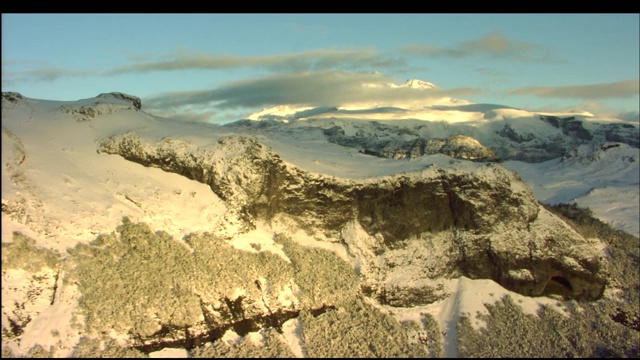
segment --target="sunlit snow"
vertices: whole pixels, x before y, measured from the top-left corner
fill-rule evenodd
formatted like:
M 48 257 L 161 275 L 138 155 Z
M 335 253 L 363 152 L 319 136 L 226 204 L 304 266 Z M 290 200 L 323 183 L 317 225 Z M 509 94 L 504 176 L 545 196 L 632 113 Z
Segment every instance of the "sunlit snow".
M 176 136 L 190 141 L 196 146 L 212 143 L 224 136 L 241 130 L 205 124 L 181 123 L 158 118 L 140 111 L 121 111 L 103 115 L 88 121 L 81 121 L 59 111 L 60 106 L 81 106 L 94 104 L 95 99 L 86 99 L 71 103 L 28 99 L 3 109 L 2 124 L 2 240 L 8 243 L 16 230 L 36 239 L 39 246 L 63 252 L 77 244 L 92 241 L 98 234 L 111 232 L 126 215 L 136 222 L 147 222 L 153 229 L 166 231 L 177 239 L 182 239 L 187 233 L 214 230 L 227 211 L 225 204 L 205 185 L 182 176 L 130 162 L 119 156 L 96 153 L 96 140 L 134 130 L 141 136 L 153 141 Z M 623 145 L 597 153 L 598 161 L 586 161 L 587 149 L 570 159 L 555 159 L 535 164 L 507 160 L 504 166 L 517 172 L 532 189 L 538 200 L 550 204 L 572 202 L 591 208 L 596 216 L 617 228 L 639 236 L 638 149 Z M 346 179 L 364 179 L 440 167 L 479 169 L 485 165 L 438 155 L 402 160 L 383 159 L 361 154 L 357 149 L 341 147 L 293 126 L 288 133 L 258 134 L 261 142 L 274 149 L 286 163 L 308 171 Z M 491 280 L 473 280 L 462 277 L 448 281 L 448 287 L 453 295 L 445 300 L 423 307 L 390 310 L 399 320 L 414 318 L 421 313 L 433 314 L 444 333 L 445 357 L 456 356 L 453 326 L 460 314 L 484 311 L 483 303 L 496 301 L 507 293 L 533 314 L 541 303 L 555 303 L 549 298 L 528 298 L 508 291 Z M 79 336 L 70 323 L 70 315 L 76 305 L 77 295 L 72 286 L 66 286 L 63 298 L 34 318 L 25 329 L 18 351 L 25 351 L 34 344 L 58 345 L 56 356 L 69 356 Z M 443 128 L 455 123 L 464 123 L 471 127 L 505 117 L 518 119 L 518 126 L 540 134 L 548 130 L 532 120 L 533 114 L 523 110 L 477 105 L 482 111 L 468 111 L 460 104 L 450 103 L 451 109 L 444 106 L 412 110 L 397 116 L 418 121 L 438 119 Z M 276 221 L 270 225 L 261 224 L 255 231 L 234 235 L 234 229 L 226 229 L 231 245 L 246 251 L 269 251 L 287 258 L 271 238 L 274 232 L 297 232 L 296 238 L 305 245 L 322 247 L 337 252 L 343 259 L 352 261 L 341 244 L 323 242 L 296 229 L 290 224 Z M 313 114 L 315 119 L 340 115 L 335 121 L 348 127 L 349 122 L 381 118 L 394 119 L 394 112 L 385 111 L 351 116 L 336 108 Z M 282 329 L 295 356 L 305 356 L 299 337 L 300 326 L 297 320 L 289 320 Z M 283 107 L 260 112 L 249 118 L 256 120 L 265 114 L 283 116 L 312 114 L 309 107 L 296 108 Z M 186 357 L 184 350 L 166 349 L 149 354 L 153 357 Z M 29 212 L 22 217 L 7 214 L 3 209 L 19 203 Z M 114 109 L 127 105 L 118 99 L 101 99 Z M 496 131 L 490 125 L 473 134 L 482 142 L 486 131 Z M 228 342 L 238 342 L 237 334 L 229 332 L 222 339 Z M 412 82 L 405 86 L 431 88 L 432 84 Z M 243 132 L 249 136 L 257 131 L 249 128 Z M 290 294 L 283 294 L 283 301 L 292 301 Z M 304 123 L 305 118 L 299 117 L 295 121 Z

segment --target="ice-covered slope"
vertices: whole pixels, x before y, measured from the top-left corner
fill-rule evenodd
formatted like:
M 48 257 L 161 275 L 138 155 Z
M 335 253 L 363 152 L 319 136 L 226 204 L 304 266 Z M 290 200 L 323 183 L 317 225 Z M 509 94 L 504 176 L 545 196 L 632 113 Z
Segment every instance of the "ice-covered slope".
M 2 343 L 23 354 L 36 344 L 56 347 L 56 356 L 69 356 L 82 335 L 92 335 L 71 325 L 80 300 L 84 310 L 103 311 L 93 294 L 136 299 L 139 289 L 117 293 L 127 283 L 87 281 L 86 276 L 121 268 L 123 272 L 144 270 L 143 262 L 158 265 L 157 272 L 179 283 L 171 263 L 193 269 L 191 284 L 181 293 L 175 283 L 157 289 L 159 299 L 200 303 L 194 313 L 165 314 L 162 302 L 156 304 L 157 312 L 146 321 L 147 300 L 132 304 L 122 323 L 106 317 L 92 327 L 114 325 L 112 336 L 149 354 L 168 346 L 190 346 L 207 339 L 234 339 L 234 330 L 246 338 L 271 336 L 252 327 L 272 321 L 280 326 L 293 354 L 313 354 L 313 345 L 289 322 L 306 309 L 317 316 L 344 298 L 350 299 L 351 290 L 363 289 L 380 311 L 401 318 L 402 305 L 433 314 L 445 331 L 459 315 L 496 300 L 496 289 L 508 288 L 526 294 L 598 297 L 605 281 L 599 240 L 584 238 L 537 204 L 531 192 L 514 174 L 497 165 L 464 161 L 465 153 L 450 149 L 483 149 L 473 141 L 451 142 L 449 149 L 460 159 L 441 154 L 395 159 L 366 155 L 359 149 L 327 140 L 326 127 L 298 127 L 303 121 L 284 126 L 266 121 L 263 126 L 219 126 L 177 122 L 152 116 L 142 111 L 135 97 L 111 94 L 70 103 L 29 99 L 16 94 L 3 94 L 2 111 L 2 243 L 19 243 L 21 247 L 3 245 L 3 328 L 11 328 L 16 319 L 23 321 Z M 52 254 L 35 252 L 44 258 L 42 268 L 28 270 L 11 268 L 5 271 L 5 254 L 20 254 L 33 247 L 58 251 L 65 266 L 50 265 Z M 346 135 L 373 137 L 376 124 L 339 120 Z M 228 274 L 223 290 L 202 290 L 217 279 L 210 274 Z M 156 246 L 172 249 L 170 257 L 146 257 Z M 519 298 L 535 309 L 539 303 L 558 300 L 524 297 Z M 312 321 L 300 314 L 301 327 L 309 333 Z M 217 234 L 218 240 L 186 234 L 205 232 Z M 229 267 L 202 262 L 202 253 Z M 14 236 L 14 231 L 35 240 L 34 244 Z M 229 336 L 206 332 L 212 329 L 230 331 Z M 445 355 L 455 355 L 454 343 L 450 342 Z M 352 282 L 357 274 L 358 287 L 340 288 Z M 174 238 L 170 241 L 155 231 L 165 231 Z M 332 289 L 307 287 L 318 282 Z M 126 338 L 128 329 L 140 338 Z M 252 266 L 233 268 L 244 261 Z M 294 239 L 274 238 L 273 233 Z M 356 308 L 371 309 L 359 302 Z M 92 256 L 104 263 L 91 263 Z M 98 239 L 97 234 L 115 234 Z

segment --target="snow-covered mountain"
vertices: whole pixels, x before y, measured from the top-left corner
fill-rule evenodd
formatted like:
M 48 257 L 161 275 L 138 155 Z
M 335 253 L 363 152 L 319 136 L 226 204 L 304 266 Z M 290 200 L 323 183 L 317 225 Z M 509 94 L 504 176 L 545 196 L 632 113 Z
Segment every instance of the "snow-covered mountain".
M 572 346 L 573 355 L 597 355 L 613 340 L 623 355 L 637 354 L 637 312 L 637 275 L 625 273 L 638 246 L 638 125 L 584 114 L 538 114 L 502 106 L 471 103 L 450 98 L 417 108 L 400 103 L 391 107 L 275 107 L 226 126 L 182 122 L 146 114 L 139 98 L 118 92 L 72 102 L 31 99 L 16 93 L 2 93 L 2 313 L 3 355 L 111 356 L 434 356 L 479 355 L 473 334 L 493 329 L 491 306 L 508 294 L 526 319 L 538 318 L 559 326 L 552 314 L 538 312 L 542 304 L 578 319 L 605 311 L 599 321 L 617 335 L 594 339 L 591 333 L 574 334 L 574 343 L 586 336 L 594 349 Z M 539 200 L 549 204 L 574 202 L 590 205 L 595 215 L 626 231 L 637 231 L 633 236 L 580 227 L 584 217 L 572 217 L 576 210 L 542 206 Z M 427 92 L 436 86 L 416 79 L 399 86 Z
M 595 116 L 587 112 L 551 113 L 538 113 L 501 105 L 477 104 L 458 99 L 448 98 L 449 104 L 435 103 L 417 106 L 413 103 L 384 107 L 373 107 L 364 103 L 358 107 L 314 107 L 295 108 L 286 106 L 264 110 L 250 115 L 246 119 L 228 125 L 228 127 L 250 129 L 280 140 L 301 138 L 327 142 L 355 149 L 362 153 L 391 159 L 411 159 L 439 153 L 462 159 L 503 162 L 506 167 L 516 171 L 533 190 L 539 200 L 549 204 L 577 202 L 592 209 L 599 218 L 636 236 L 640 235 L 638 202 L 640 201 L 638 155 L 640 140 L 638 124 L 607 117 Z M 395 87 L 421 87 L 425 89 L 436 89 L 436 85 L 413 79 Z
M 424 81 L 417 79 L 409 79 L 403 84 L 399 86 L 403 87 L 407 87 L 417 89 L 435 89 L 438 87 L 432 83 Z

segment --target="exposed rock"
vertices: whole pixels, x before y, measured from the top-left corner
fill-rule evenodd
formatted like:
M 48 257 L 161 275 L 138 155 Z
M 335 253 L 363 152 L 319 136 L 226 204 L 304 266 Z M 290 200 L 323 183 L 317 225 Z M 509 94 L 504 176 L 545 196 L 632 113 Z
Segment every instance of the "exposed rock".
M 241 128 L 258 128 L 262 131 L 283 134 L 298 131 L 311 133 L 320 131 L 328 141 L 342 146 L 359 149 L 363 153 L 380 157 L 397 159 L 412 158 L 440 153 L 457 158 L 484 161 L 518 160 L 528 162 L 541 162 L 561 157 L 576 147 L 585 144 L 597 145 L 606 142 L 620 142 L 635 147 L 640 147 L 640 135 L 638 126 L 633 123 L 588 121 L 580 116 L 561 117 L 548 115 L 537 115 L 540 120 L 549 125 L 549 128 L 517 119 L 506 118 L 499 120 L 492 119 L 498 115 L 492 114 L 487 122 L 462 122 L 395 120 L 386 122 L 369 120 L 345 121 L 339 118 L 316 118 L 287 123 L 282 121 L 239 121 L 226 126 Z M 495 129 L 496 121 L 500 122 L 500 128 Z M 360 110 L 365 113 L 370 110 Z
M 463 135 L 455 135 L 447 138 L 444 145 L 438 150 L 438 153 L 442 153 L 455 158 L 470 160 L 495 160 L 496 158 L 495 154 L 489 149 L 476 140 L 471 137 Z
M 18 108 L 22 108 L 27 109 L 33 113 L 33 109 L 29 103 L 29 99 L 25 97 L 21 94 L 17 92 L 2 92 L 2 111 Z M 5 116 L 5 114 L 2 115 Z
M 83 106 L 73 106 L 63 105 L 59 107 L 60 112 L 73 115 L 78 122 L 88 121 L 101 115 L 113 114 L 125 110 L 138 110 L 135 104 L 131 105 L 110 103 L 104 103 L 96 100 L 93 105 Z
M 328 128 L 323 130 L 324 135 L 328 137 L 330 139 L 335 139 L 337 138 L 345 135 L 345 131 L 339 126 L 334 126 L 330 128 Z
M 356 133 L 356 136 L 346 136 L 343 128 L 336 126 L 324 130 L 325 135 L 329 141 L 344 146 L 356 148 L 360 148 L 363 153 L 381 157 L 397 159 L 412 158 L 441 153 L 455 158 L 471 160 L 495 160 L 496 156 L 492 151 L 473 138 L 462 135 L 457 135 L 451 136 L 445 139 L 435 138 L 418 138 L 406 140 L 400 136 L 391 140 L 387 137 L 373 138 Z
M 580 140 L 584 140 L 588 141 L 593 140 L 593 135 L 587 130 L 583 126 L 582 121 L 576 120 L 571 117 L 562 119 L 561 127 L 562 127 L 563 134 L 567 135 L 573 138 Z
M 24 100 L 24 98 L 20 93 L 16 92 L 2 92 L 2 97 L 3 99 L 13 103 L 16 103 L 20 101 L 20 100 Z
M 255 227 L 256 221 L 269 221 L 279 216 L 288 216 L 309 232 L 321 231 L 328 237 L 346 243 L 360 267 L 366 289 L 382 301 L 395 305 L 431 302 L 444 295 L 435 279 L 456 275 L 493 279 L 509 289 L 531 296 L 562 292 L 562 296 L 580 299 L 597 299 L 604 291 L 606 270 L 602 255 L 595 244 L 579 235 L 556 217 L 540 207 L 530 191 L 515 174 L 496 164 L 475 165 L 474 171 L 432 167 L 412 173 L 361 180 L 343 179 L 309 173 L 286 163 L 270 149 L 247 137 L 227 137 L 213 145 L 197 148 L 183 140 L 166 138 L 154 144 L 147 143 L 132 131 L 100 142 L 98 152 L 120 155 L 129 160 L 179 174 L 206 184 L 225 201 L 247 230 Z M 413 277 L 402 277 L 403 269 L 420 268 L 422 272 L 408 271 Z M 363 230 L 344 235 L 350 225 Z M 401 257 L 405 263 L 393 262 Z
M 562 118 L 554 116 L 540 115 L 540 120 L 548 123 L 557 128 L 561 129 L 563 134 L 569 137 L 571 143 L 582 144 L 593 141 L 599 143 L 607 141 L 614 142 L 619 142 L 627 144 L 633 147 L 640 147 L 640 142 L 639 129 L 637 125 L 628 123 L 605 123 L 599 124 L 591 131 L 585 128 L 582 120 L 577 119 L 574 117 L 568 117 Z
M 534 135 L 530 133 L 525 136 L 522 135 L 517 133 L 510 125 L 511 124 L 506 123 L 503 129 L 499 132 L 498 133 L 500 136 L 505 137 L 509 139 L 518 143 L 520 143 L 530 141 L 534 139 L 535 137 Z
M 548 123 L 557 128 L 561 127 L 560 126 L 561 120 L 559 117 L 554 116 L 540 115 L 539 118 L 541 120 Z
M 303 309 L 317 316 L 354 298 L 358 290 L 358 280 L 349 264 L 332 252 L 324 249 L 308 249 L 281 235 L 273 241 L 282 246 L 285 257 L 269 252 L 239 250 L 222 239 L 207 233 L 200 234 L 192 233 L 183 239 L 184 243 L 177 241 L 161 231 L 156 232 L 144 223 L 135 224 L 125 217 L 114 233 L 101 235 L 89 244 L 80 244 L 69 250 L 65 262 L 66 275 L 62 283 L 77 285 L 81 297 L 78 302 L 80 313 L 86 320 L 86 333 L 107 333 L 128 334 L 131 346 L 146 353 L 156 351 L 166 347 L 182 347 L 188 349 L 219 339 L 230 329 L 241 337 L 267 327 L 281 332 L 283 323 L 298 316 Z
M 603 126 L 604 134 L 604 138 L 606 141 L 617 142 L 625 143 L 633 147 L 640 147 L 640 138 L 638 130 L 638 127 L 631 124 L 623 124 L 613 123 L 611 124 L 607 124 Z
M 108 93 L 102 93 L 97 96 L 97 98 L 108 98 L 110 97 L 127 101 L 131 103 L 136 109 L 141 110 L 141 99 L 138 97 L 126 94 L 119 92 L 112 92 Z

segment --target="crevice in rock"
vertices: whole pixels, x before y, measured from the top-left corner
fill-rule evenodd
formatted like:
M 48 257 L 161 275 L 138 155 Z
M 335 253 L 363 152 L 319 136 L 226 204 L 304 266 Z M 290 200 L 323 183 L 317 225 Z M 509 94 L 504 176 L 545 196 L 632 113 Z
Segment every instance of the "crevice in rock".
M 263 303 L 268 312 L 269 316 L 267 319 L 274 319 L 273 315 L 273 311 L 271 309 L 268 305 L 268 301 L 266 296 L 266 291 L 262 289 L 261 283 L 259 279 L 256 279 L 255 282 L 257 288 L 262 292 L 262 297 L 261 295 L 262 301 Z M 282 334 L 281 324 L 282 326 L 282 324 L 277 321 L 267 321 L 265 326 L 275 328 L 278 333 Z
M 245 336 L 250 332 L 258 331 L 263 328 L 273 328 L 280 333 L 282 333 L 282 324 L 288 320 L 299 317 L 300 310 L 294 311 L 282 311 L 267 315 L 243 319 L 215 327 L 212 322 L 205 317 L 205 322 L 210 330 L 200 335 L 190 335 L 187 328 L 174 328 L 166 326 L 162 326 L 161 330 L 154 334 L 154 337 L 159 338 L 172 333 L 184 333 L 184 338 L 173 340 L 144 340 L 138 337 L 138 344 L 131 347 L 146 354 L 168 348 L 177 348 L 190 350 L 208 342 L 212 342 L 219 339 L 231 328 L 241 336 Z M 335 309 L 335 306 L 324 306 L 310 311 L 315 317 L 327 311 L 327 309 Z
M 226 297 L 224 298 L 225 302 L 231 313 L 233 319 L 237 321 L 240 321 L 245 319 L 244 313 L 244 309 L 242 305 L 242 300 L 245 299 L 241 296 L 240 296 L 234 300 L 230 300 L 230 299 Z
M 332 305 L 326 306 L 328 305 L 323 305 L 321 308 L 315 309 L 310 310 L 310 312 L 314 317 L 318 317 L 318 316 L 323 314 L 330 310 L 336 310 L 336 307 Z

